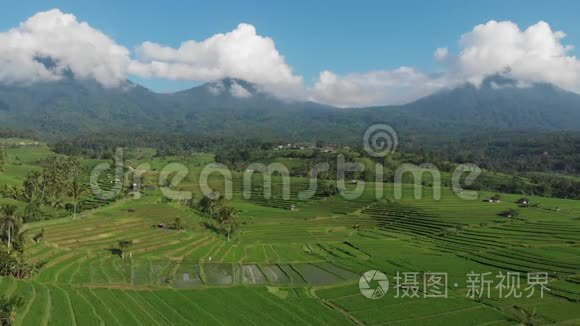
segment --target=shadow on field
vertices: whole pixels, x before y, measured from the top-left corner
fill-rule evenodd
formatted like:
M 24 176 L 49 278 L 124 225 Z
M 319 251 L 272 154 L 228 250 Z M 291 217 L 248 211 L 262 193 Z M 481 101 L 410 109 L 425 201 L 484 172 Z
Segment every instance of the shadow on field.
M 222 231 L 212 224 L 207 222 L 203 222 L 202 224 L 206 229 L 219 235 L 222 234 Z
M 118 248 L 110 248 L 105 250 L 113 255 L 121 256 L 122 255 L 122 251 Z

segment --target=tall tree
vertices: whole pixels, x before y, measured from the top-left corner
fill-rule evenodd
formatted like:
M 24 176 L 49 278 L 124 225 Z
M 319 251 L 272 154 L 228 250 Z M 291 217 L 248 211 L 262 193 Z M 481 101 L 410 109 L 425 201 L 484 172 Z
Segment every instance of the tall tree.
M 23 219 L 25 223 L 43 220 L 44 218 L 37 203 L 33 202 L 26 204 L 24 212 Z
M 231 234 L 236 230 L 239 225 L 239 218 L 238 211 L 234 208 L 229 206 L 225 206 L 220 209 L 217 215 L 218 221 L 226 233 L 228 242 L 230 241 Z
M 73 180 L 70 186 L 69 191 L 69 195 L 73 203 L 73 220 L 75 220 L 76 219 L 77 207 L 81 197 L 82 196 L 86 193 L 86 189 L 76 180 Z
M 2 207 L 1 212 L 2 214 L 0 218 L 0 234 L 5 241 L 5 243 L 8 249 L 11 250 L 13 246 L 13 243 L 17 235 L 20 234 L 21 221 L 19 217 L 16 216 L 16 206 L 7 204 Z

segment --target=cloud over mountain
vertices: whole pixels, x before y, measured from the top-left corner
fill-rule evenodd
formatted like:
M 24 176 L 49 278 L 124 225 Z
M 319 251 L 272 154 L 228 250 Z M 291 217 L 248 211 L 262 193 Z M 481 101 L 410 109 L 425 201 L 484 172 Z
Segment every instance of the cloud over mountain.
M 561 31 L 553 31 L 547 22 L 541 21 L 522 31 L 515 23 L 508 21 L 501 22 L 491 21 L 485 24 L 478 25 L 470 32 L 463 35 L 460 40 L 461 52 L 455 57 L 444 58 L 449 60 L 449 73 L 477 84 L 487 76 L 502 72 L 509 77 L 520 81 L 531 82 L 547 82 L 552 83 L 562 88 L 574 91 L 580 91 L 580 63 L 575 56 L 568 54 L 572 50 L 572 46 L 561 44 L 565 34 Z
M 475 26 L 473 30 L 462 35 L 459 42 L 460 50 L 459 54 L 451 54 L 447 48 L 437 48 L 434 54 L 435 60 L 442 65 L 442 73 L 435 75 L 428 75 L 407 67 L 402 67 L 388 71 L 376 71 L 360 74 L 338 75 L 328 71 L 323 72 L 315 86 L 312 94 L 314 99 L 341 106 L 380 104 L 395 104 L 412 101 L 446 87 L 451 88 L 466 82 L 477 85 L 488 76 L 499 74 L 520 81 L 520 86 L 535 82 L 547 82 L 575 92 L 580 92 L 580 63 L 576 57 L 569 54 L 572 46 L 561 44 L 565 34 L 560 31 L 553 31 L 547 23 L 541 21 L 522 31 L 515 23 L 508 21 L 501 22 L 491 21 L 487 23 Z
M 427 75 L 409 67 L 401 67 L 390 71 L 373 71 L 361 74 L 352 74 L 339 76 L 329 71 L 323 71 L 320 75 L 318 80 L 310 92 L 312 100 L 323 103 L 329 103 L 338 106 L 344 107 L 367 106 L 381 104 L 403 104 L 424 96 L 429 95 L 444 86 L 444 81 L 436 77 Z
M 25 83 L 48 80 L 56 80 L 62 78 L 64 74 L 71 73 L 76 77 L 84 79 L 91 78 L 108 87 L 115 87 L 125 80 L 130 59 L 128 49 L 116 43 L 108 36 L 84 22 L 79 22 L 74 15 L 62 13 L 58 8 L 48 11 L 38 13 L 16 27 L 0 34 L 0 81 L 11 83 Z
M 131 73 L 144 77 L 152 77 L 204 81 L 216 80 L 229 77 L 243 79 L 261 86 L 268 91 L 280 96 L 298 96 L 302 89 L 302 78 L 293 74 L 291 68 L 276 48 L 274 42 L 271 38 L 258 35 L 254 26 L 247 24 L 241 24 L 234 30 L 224 34 L 216 34 L 202 41 L 189 40 L 184 42 L 177 49 L 151 42 L 145 42 L 136 49 L 138 60 L 131 64 Z
M 553 30 L 548 23 L 541 21 L 524 29 L 510 21 L 492 21 L 478 25 L 460 37 L 458 53 L 453 53 L 445 47 L 435 49 L 434 58 L 440 67 L 437 74 L 422 72 L 412 67 L 403 66 L 395 69 L 340 74 L 324 69 L 311 86 L 304 85 L 302 76 L 297 75 L 277 48 L 273 39 L 259 34 L 252 24 L 240 24 L 232 31 L 216 34 L 204 40 L 186 40 L 177 48 L 149 41 L 144 42 L 132 52 L 86 22 L 80 21 L 73 15 L 54 9 L 44 12 L 39 12 L 16 27 L 0 33 L 0 83 L 18 83 L 57 80 L 71 74 L 80 79 L 93 79 L 107 87 L 117 87 L 129 76 L 206 82 L 230 77 L 251 82 L 264 92 L 286 99 L 308 99 L 327 104 L 348 107 L 407 103 L 445 88 L 451 88 L 467 82 L 477 85 L 487 76 L 498 74 L 519 81 L 517 85 L 524 86 L 536 82 L 547 82 L 580 94 L 580 61 L 571 53 L 572 47 L 563 43 L 565 33 Z M 243 87 L 234 85 L 232 90 L 238 98 L 251 96 Z

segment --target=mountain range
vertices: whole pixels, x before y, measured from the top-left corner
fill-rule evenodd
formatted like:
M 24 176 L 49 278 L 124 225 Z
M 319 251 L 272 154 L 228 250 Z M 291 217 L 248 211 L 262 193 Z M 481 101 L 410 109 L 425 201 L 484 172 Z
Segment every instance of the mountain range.
M 122 88 L 112 89 L 104 88 L 94 81 L 65 78 L 59 81 L 41 82 L 28 85 L 0 85 L 0 127 L 33 130 L 46 137 L 58 137 L 116 130 L 191 133 L 227 136 L 261 137 L 265 135 L 292 140 L 334 140 L 344 138 L 348 135 L 360 137 L 365 128 L 375 123 L 387 123 L 404 133 L 419 134 L 492 129 L 497 130 L 540 130 L 545 131 L 580 130 L 580 95 L 563 90 L 550 84 L 538 83 L 523 86 L 512 80 L 499 76 L 487 77 L 478 87 L 469 83 L 453 89 L 444 90 L 405 105 L 363 108 L 337 108 L 312 102 L 295 102 L 282 100 L 260 91 L 258 86 L 242 80 L 229 78 L 170 94 L 158 94 L 128 80 Z

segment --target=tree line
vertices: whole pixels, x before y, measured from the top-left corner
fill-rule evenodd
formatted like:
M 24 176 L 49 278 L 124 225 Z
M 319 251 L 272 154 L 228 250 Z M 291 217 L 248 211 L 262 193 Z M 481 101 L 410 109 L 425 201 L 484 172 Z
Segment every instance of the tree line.
M 44 168 L 42 171 L 33 171 L 27 174 L 24 179 L 21 187 L 4 185 L 0 190 L 5 197 L 9 197 L 20 201 L 25 204 L 23 218 L 25 222 L 31 222 L 43 220 L 47 217 L 41 212 L 41 207 L 45 207 L 70 209 L 73 213 L 73 218 L 76 218 L 77 209 L 82 196 L 86 193 L 86 187 L 79 181 L 80 173 L 80 162 L 78 157 L 66 157 L 56 156 L 48 158 L 43 164 Z

